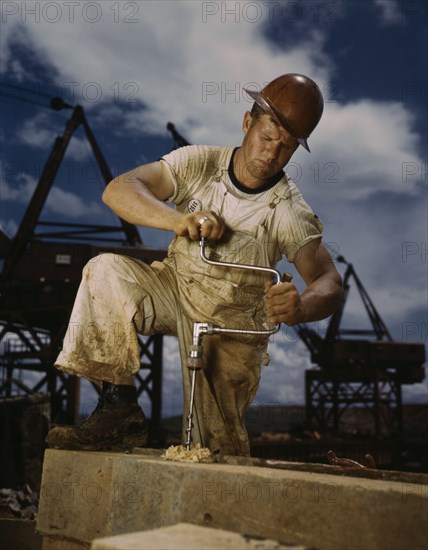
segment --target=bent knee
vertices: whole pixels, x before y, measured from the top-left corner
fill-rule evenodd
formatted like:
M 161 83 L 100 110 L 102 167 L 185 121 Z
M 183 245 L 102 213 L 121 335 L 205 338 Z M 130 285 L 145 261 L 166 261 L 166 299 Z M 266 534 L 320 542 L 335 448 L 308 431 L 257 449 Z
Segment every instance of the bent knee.
M 122 265 L 126 264 L 126 257 L 119 254 L 109 253 L 102 253 L 90 259 L 86 264 L 83 269 L 83 276 L 91 274 L 101 272 L 105 273 L 106 271 L 113 270 L 119 270 L 123 269 Z

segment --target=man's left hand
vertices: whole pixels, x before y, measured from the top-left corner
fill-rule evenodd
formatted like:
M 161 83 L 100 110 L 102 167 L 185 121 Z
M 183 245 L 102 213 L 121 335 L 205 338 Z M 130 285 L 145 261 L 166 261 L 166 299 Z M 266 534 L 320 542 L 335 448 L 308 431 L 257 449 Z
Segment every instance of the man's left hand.
M 281 284 L 267 285 L 265 289 L 266 295 L 265 309 L 270 323 L 285 323 L 289 326 L 304 322 L 305 318 L 304 306 L 300 295 L 296 287 L 291 283 L 279 283 Z

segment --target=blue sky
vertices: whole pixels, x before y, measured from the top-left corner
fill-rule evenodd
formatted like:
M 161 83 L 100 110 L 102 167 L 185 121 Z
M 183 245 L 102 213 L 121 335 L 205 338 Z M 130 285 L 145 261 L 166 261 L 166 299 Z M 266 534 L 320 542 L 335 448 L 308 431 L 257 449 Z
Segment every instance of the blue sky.
M 42 104 L 52 95 L 61 95 L 68 102 L 82 105 L 114 175 L 159 157 L 174 146 L 165 124 L 170 121 L 193 143 L 239 145 L 243 113 L 252 105 L 243 90 L 246 86 L 258 89 L 281 73 L 296 72 L 307 74 L 317 81 L 326 98 L 323 118 L 310 140 L 311 154 L 299 148 L 287 170 L 325 225 L 324 238 L 334 257 L 341 254 L 353 264 L 395 340 L 427 341 L 427 250 L 428 21 L 427 2 L 394 0 L 217 2 L 181 1 L 101 1 L 89 2 L 3 2 L 1 18 L 1 80 L 37 90 Z M 70 111 L 56 112 L 3 98 L 1 109 L 1 190 L 0 223 L 13 237 L 56 135 L 62 133 Z M 111 223 L 115 218 L 100 202 L 103 183 L 97 172 L 82 130 L 77 131 L 42 216 L 44 219 L 78 222 Z M 271 341 L 271 365 L 264 371 L 256 404 L 304 403 L 304 371 L 310 364 L 308 351 L 289 328 Z M 178 356 L 174 339 L 165 339 L 164 414 L 179 413 L 181 408 Z M 358 299 L 351 293 L 344 322 L 348 326 L 368 326 Z M 171 234 L 141 228 L 142 239 L 147 246 L 166 247 Z M 403 389 L 406 401 L 427 401 L 427 382 Z

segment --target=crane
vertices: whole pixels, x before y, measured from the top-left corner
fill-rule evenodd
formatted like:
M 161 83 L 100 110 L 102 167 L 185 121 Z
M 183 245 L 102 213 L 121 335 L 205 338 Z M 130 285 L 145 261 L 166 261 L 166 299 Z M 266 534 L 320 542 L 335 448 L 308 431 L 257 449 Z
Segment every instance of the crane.
M 296 325 L 296 331 L 311 353 L 311 361 L 318 367 L 306 370 L 305 383 L 306 405 L 306 422 L 322 430 L 336 433 L 340 432 L 340 418 L 350 406 L 362 405 L 372 411 L 376 436 L 386 432 L 401 433 L 403 426 L 402 399 L 401 385 L 421 382 L 425 376 L 423 365 L 425 358 L 425 348 L 423 344 L 415 342 L 398 342 L 393 339 L 352 264 L 347 262 L 343 256 L 338 256 L 337 261 L 347 265 L 343 278 L 344 297 L 341 307 L 331 316 L 324 338 L 312 328 L 304 324 Z M 343 329 L 341 324 L 352 281 L 353 280 L 370 322 L 371 327 L 367 329 Z
M 50 107 L 56 111 L 64 109 L 72 111 L 62 134 L 56 138 L 14 239 L 0 231 L 0 256 L 2 263 L 0 278 L 0 365 L 2 372 L 0 383 L 0 396 L 11 397 L 13 384 L 24 371 L 39 374 L 39 380 L 30 388 L 33 393 L 45 388 L 51 395 L 52 420 L 70 423 L 76 422 L 79 416 L 79 379 L 60 372 L 52 367 L 60 348 L 80 280 L 83 266 L 92 258 L 102 252 L 113 252 L 135 257 L 148 263 L 165 258 L 166 250 L 145 248 L 136 226 L 119 219 L 119 226 L 109 226 L 41 221 L 40 216 L 71 139 L 77 128 L 82 125 L 105 184 L 114 179 L 81 105 L 72 106 L 59 97 L 50 99 Z M 161 411 L 162 336 L 140 337 L 141 368 L 136 377 L 138 395 L 146 391 L 152 402 L 152 424 L 159 424 Z M 8 85 L 6 97 L 14 98 L 15 85 Z M 38 95 L 35 101 L 26 102 L 43 105 Z

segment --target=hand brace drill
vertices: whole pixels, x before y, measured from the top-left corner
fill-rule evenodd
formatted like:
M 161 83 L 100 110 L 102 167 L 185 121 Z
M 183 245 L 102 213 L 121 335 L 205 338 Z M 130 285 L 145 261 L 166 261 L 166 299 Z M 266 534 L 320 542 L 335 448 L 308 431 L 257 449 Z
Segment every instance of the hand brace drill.
M 189 357 L 187 366 L 192 373 L 191 382 L 191 386 L 188 421 L 186 432 L 186 450 L 190 450 L 192 438 L 193 418 L 193 414 L 195 393 L 196 375 L 197 371 L 203 368 L 203 360 L 202 337 L 207 334 L 209 335 L 221 333 L 240 334 L 272 335 L 279 330 L 281 324 L 276 324 L 273 328 L 265 330 L 251 330 L 221 327 L 212 323 L 202 322 L 194 322 L 192 344 L 190 347 Z M 200 252 L 200 257 L 204 262 L 212 265 L 256 271 L 264 273 L 271 274 L 276 284 L 283 282 L 291 282 L 292 278 L 291 274 L 285 273 L 282 279 L 278 271 L 272 268 L 228 262 L 215 261 L 208 258 L 205 252 L 206 240 L 202 237 L 199 242 Z

